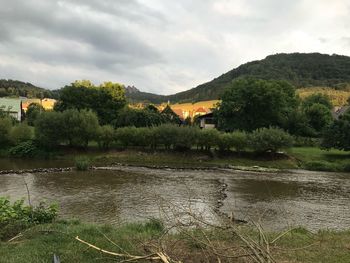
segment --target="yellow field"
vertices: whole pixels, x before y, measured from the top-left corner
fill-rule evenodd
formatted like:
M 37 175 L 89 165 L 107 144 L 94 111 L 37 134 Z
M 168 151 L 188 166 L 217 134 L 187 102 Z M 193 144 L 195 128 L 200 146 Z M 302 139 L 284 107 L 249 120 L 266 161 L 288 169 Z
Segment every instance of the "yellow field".
M 339 106 L 343 106 L 347 104 L 347 101 L 350 97 L 350 90 L 336 90 L 331 88 L 325 87 L 313 87 L 311 88 L 306 88 L 298 89 L 297 92 L 299 96 L 303 99 L 313 94 L 321 93 L 322 94 L 329 96 L 332 102 L 335 107 Z

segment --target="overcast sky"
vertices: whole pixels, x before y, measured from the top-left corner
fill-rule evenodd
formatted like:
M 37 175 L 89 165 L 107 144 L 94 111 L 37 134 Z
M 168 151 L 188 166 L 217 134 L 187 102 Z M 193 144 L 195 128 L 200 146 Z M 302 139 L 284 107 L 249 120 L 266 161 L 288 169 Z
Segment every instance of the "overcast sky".
M 89 79 L 97 84 L 107 80 L 135 86 L 141 90 L 161 94 L 169 94 L 189 89 L 212 79 L 231 69 L 251 60 L 261 59 L 271 54 L 286 52 L 318 52 L 322 53 L 350 55 L 350 0 L 173 0 L 0 0 L 0 78 L 8 78 L 31 82 L 42 87 L 53 89 L 59 88 L 78 79 Z

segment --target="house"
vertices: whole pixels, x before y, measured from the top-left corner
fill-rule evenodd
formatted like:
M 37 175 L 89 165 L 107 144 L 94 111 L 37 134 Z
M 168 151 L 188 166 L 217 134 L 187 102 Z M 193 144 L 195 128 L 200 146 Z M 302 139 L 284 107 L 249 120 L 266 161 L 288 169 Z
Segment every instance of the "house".
M 30 104 L 34 104 L 33 103 L 41 105 L 45 110 L 52 110 L 54 106 L 54 105 L 57 101 L 54 99 L 45 98 L 43 99 L 28 99 L 26 98 L 22 100 L 22 107 L 24 111 L 25 112 L 26 112 Z
M 19 121 L 21 121 L 22 117 L 22 104 L 21 99 L 17 98 L 0 98 L 0 110 L 6 114 L 14 118 Z
M 207 113 L 209 114 L 202 115 L 198 117 L 198 119 L 200 122 L 200 128 L 203 129 L 214 129 L 216 126 L 214 118 L 213 113 Z
M 339 119 L 339 117 L 343 115 L 348 111 L 350 110 L 350 106 L 344 106 L 342 107 L 337 107 L 332 111 L 332 115 L 334 119 Z

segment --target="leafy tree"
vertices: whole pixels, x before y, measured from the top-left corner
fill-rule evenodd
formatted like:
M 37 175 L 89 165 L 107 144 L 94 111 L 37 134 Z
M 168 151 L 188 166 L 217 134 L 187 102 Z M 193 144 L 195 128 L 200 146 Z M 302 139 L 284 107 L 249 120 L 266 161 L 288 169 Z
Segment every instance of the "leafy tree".
M 162 144 L 160 145 L 164 145 L 165 148 L 169 150 L 174 144 L 176 140 L 178 132 L 178 126 L 171 124 L 164 124 L 155 128 L 155 131 L 156 137 L 158 140 L 158 141 L 157 145 Z
M 195 141 L 198 136 L 198 132 L 200 131 L 198 128 L 189 126 L 183 126 L 179 127 L 176 127 L 177 131 L 174 143 L 174 147 L 176 150 L 183 151 L 190 150 Z
M 115 133 L 115 140 L 120 143 L 123 147 L 125 150 L 128 146 L 133 145 L 134 145 L 137 140 L 137 128 L 135 127 L 120 127 L 122 128 L 118 128 Z
M 331 123 L 332 119 L 332 115 L 330 109 L 325 106 L 325 105 L 317 103 L 315 103 L 305 109 L 305 114 L 308 120 L 309 125 L 318 133 L 320 133 Z
M 342 116 L 337 120 L 333 120 L 335 121 L 328 127 L 324 133 L 323 139 L 322 142 L 322 147 L 328 149 L 333 148 L 346 151 L 350 151 L 350 112 Z
M 289 134 L 282 130 L 278 128 L 261 128 L 252 132 L 250 136 L 250 142 L 251 146 L 254 151 L 259 153 L 270 152 L 275 153 L 279 150 L 291 147 L 293 143 L 293 139 Z
M 10 143 L 10 131 L 12 127 L 12 120 L 8 117 L 1 117 L 0 120 L 0 144 L 1 146 L 6 145 Z
M 55 106 L 55 110 L 63 111 L 69 109 L 90 109 L 97 113 L 99 119 L 101 124 L 110 124 L 116 118 L 118 111 L 124 107 L 126 103 L 125 95 L 123 86 L 117 83 L 105 82 L 99 86 L 95 86 L 89 81 L 77 81 L 69 86 L 65 86 L 60 92 L 60 102 Z
M 55 112 L 44 112 L 40 114 L 35 122 L 35 137 L 39 144 L 40 144 L 44 147 L 49 148 L 56 147 L 63 141 L 64 135 L 63 133 L 64 129 L 64 125 L 63 114 L 60 112 Z
M 222 133 L 218 135 L 217 145 L 220 151 L 226 151 L 230 150 L 231 146 L 231 137 L 229 133 Z
M 98 119 L 95 113 L 90 110 L 83 110 L 79 111 L 75 109 L 70 109 L 62 112 L 63 124 L 63 139 L 67 140 L 70 146 L 87 147 L 90 140 L 96 139 L 97 137 L 99 126 Z
M 11 129 L 10 134 L 10 136 L 12 143 L 16 145 L 26 141 L 32 140 L 33 138 L 33 133 L 31 127 L 30 127 L 26 124 L 22 124 L 24 123 L 16 125 Z
M 100 148 L 104 149 L 108 149 L 113 142 L 115 137 L 115 131 L 112 125 L 104 125 L 99 128 L 98 133 L 97 140 Z
M 298 101 L 295 94 L 295 90 L 291 85 L 286 82 L 280 81 L 270 81 L 248 78 L 235 80 L 229 89 L 226 90 L 222 97 L 222 101 L 215 113 L 218 120 L 218 125 L 219 129 L 227 131 L 237 130 L 242 130 L 251 131 L 261 127 L 280 126 L 285 123 L 288 115 L 297 105 Z
M 235 131 L 229 134 L 229 140 L 228 144 L 232 147 L 238 152 L 242 152 L 243 151 L 247 148 L 249 144 L 248 141 L 248 137 L 246 133 L 241 131 Z
M 330 110 L 332 110 L 333 106 L 331 101 L 329 97 L 326 95 L 319 93 L 315 94 L 314 94 L 304 99 L 304 100 L 302 104 L 303 108 L 308 108 L 314 105 L 315 104 L 320 104 L 324 106 Z
M 202 149 L 209 151 L 211 148 L 216 146 L 218 142 L 220 134 L 216 129 L 201 129 L 197 137 L 197 145 Z
M 28 107 L 26 114 L 26 118 L 29 125 L 33 126 L 40 113 L 44 112 L 46 110 L 39 104 L 35 103 L 31 103 Z
M 134 126 L 137 127 L 146 127 L 157 126 L 164 123 L 168 123 L 171 121 L 170 120 L 167 115 L 157 112 L 149 110 L 139 109 L 133 109 L 128 107 L 124 107 L 119 113 L 115 121 L 115 126 L 118 127 Z

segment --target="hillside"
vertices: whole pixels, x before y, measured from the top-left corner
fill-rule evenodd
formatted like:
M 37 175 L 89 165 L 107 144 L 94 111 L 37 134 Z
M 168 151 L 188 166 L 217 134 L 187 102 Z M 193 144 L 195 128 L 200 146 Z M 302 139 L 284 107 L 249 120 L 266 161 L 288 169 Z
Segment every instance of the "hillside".
M 250 62 L 242 65 L 218 77 L 211 81 L 198 86 L 192 89 L 172 95 L 166 96 L 160 96 L 153 94 L 138 92 L 128 94 L 129 98 L 135 101 L 150 101 L 154 103 L 159 101 L 184 102 L 191 102 L 218 99 L 225 88 L 236 78 L 249 76 L 264 79 L 286 80 L 290 82 L 298 88 L 315 87 L 313 86 L 324 87 L 332 87 L 336 89 L 343 89 L 349 86 L 350 80 L 350 57 L 338 55 L 328 55 L 316 53 L 293 53 L 291 54 L 278 54 L 269 56 L 262 60 Z
M 0 79 L 0 97 L 14 96 L 17 97 L 19 96 L 31 98 L 54 98 L 55 96 L 54 92 L 49 90 L 38 87 L 30 83 L 23 82 L 21 81 L 8 79 L 8 80 L 4 79 Z

